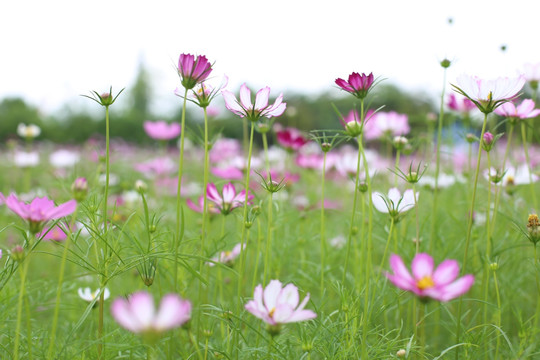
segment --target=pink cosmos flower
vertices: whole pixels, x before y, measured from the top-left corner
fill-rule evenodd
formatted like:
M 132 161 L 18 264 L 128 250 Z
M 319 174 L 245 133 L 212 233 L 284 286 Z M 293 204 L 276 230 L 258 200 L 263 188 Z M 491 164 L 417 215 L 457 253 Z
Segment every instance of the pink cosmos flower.
M 143 125 L 145 131 L 147 135 L 153 139 L 157 140 L 161 140 L 165 141 L 173 139 L 180 135 L 181 130 L 181 126 L 179 124 L 175 123 L 168 124 L 167 122 L 163 121 L 158 121 L 154 122 L 150 121 L 145 121 Z
M 525 79 L 531 83 L 536 83 L 536 87 L 540 81 L 540 63 L 536 63 L 534 64 L 530 63 L 526 63 L 523 67 Z
M 454 94 L 453 93 L 449 95 L 449 99 L 448 100 L 447 105 L 450 109 L 463 114 L 465 115 L 470 113 L 469 112 L 475 109 L 476 109 L 476 105 L 469 99 L 465 97 L 459 97 L 459 98 Z
M 240 255 L 242 247 L 240 243 L 239 243 L 235 245 L 235 247 L 230 251 L 224 251 L 220 253 L 219 254 L 219 255 L 212 258 L 213 261 L 228 265 L 231 265 L 238 256 Z M 209 261 L 208 265 L 212 267 L 216 265 L 215 264 Z M 245 243 L 244 245 L 244 250 L 245 248 Z
M 223 186 L 222 194 L 220 194 L 216 187 L 212 182 L 207 185 L 207 199 L 215 203 L 222 213 L 226 215 L 236 208 L 244 205 L 246 197 L 245 189 L 240 192 L 241 193 L 236 194 L 236 190 L 233 184 L 229 182 Z M 248 192 L 248 205 L 250 200 L 251 200 L 255 197 Z
M 287 323 L 304 321 L 312 319 L 317 316 L 312 310 L 303 310 L 309 299 L 309 292 L 299 305 L 299 297 L 298 288 L 292 284 L 288 284 L 282 288 L 282 283 L 278 280 L 271 280 L 264 290 L 260 284 L 255 288 L 254 295 L 254 299 L 250 301 L 245 305 L 245 309 L 258 318 L 273 326 Z
M 301 133 L 298 129 L 287 127 L 287 128 L 276 131 L 276 136 L 278 143 L 286 149 L 290 151 L 295 151 L 299 149 L 307 143 L 308 141 Z
M 280 94 L 273 105 L 269 105 L 268 100 L 269 102 L 270 87 L 264 87 L 257 92 L 254 105 L 252 102 L 250 90 L 245 83 L 241 85 L 240 92 L 240 101 L 238 101 L 233 93 L 227 90 L 222 90 L 223 95 L 227 109 L 241 117 L 245 117 L 254 122 L 265 116 L 266 118 L 276 117 L 282 115 L 286 108 L 286 103 L 283 102 L 283 94 Z
M 364 73 L 361 74 L 354 72 L 349 75 L 348 80 L 349 81 L 339 78 L 334 81 L 339 86 L 344 90 L 350 93 L 356 97 L 362 99 L 366 97 L 368 93 L 374 82 L 374 77 L 371 72 L 368 76 Z
M 459 266 L 456 260 L 445 260 L 434 270 L 433 258 L 429 255 L 424 253 L 418 253 L 412 261 L 412 276 L 404 265 L 403 261 L 398 255 L 392 254 L 390 258 L 390 265 L 394 274 L 385 273 L 385 275 L 394 285 L 403 290 L 410 291 L 424 299 L 428 297 L 439 301 L 446 302 L 462 295 L 468 291 L 474 282 L 474 276 L 470 274 L 464 276 L 456 280 L 459 273 Z
M 408 116 L 404 114 L 400 114 L 396 112 L 393 111 L 389 112 L 377 112 L 372 115 L 369 120 L 365 122 L 364 128 L 365 140 L 371 140 L 381 138 L 385 136 L 390 136 L 392 137 L 405 135 L 409 133 L 410 129 L 408 122 Z
M 38 238 L 43 237 L 44 240 L 48 240 L 59 241 L 57 242 L 63 241 L 67 239 L 67 235 L 65 231 L 57 225 L 51 228 L 47 227 L 44 227 L 42 231 L 35 236 Z
M 50 220 L 58 219 L 71 214 L 75 211 L 77 204 L 76 200 L 73 199 L 56 207 L 54 202 L 46 197 L 36 198 L 29 204 L 19 201 L 15 194 L 11 194 L 6 200 L 7 207 L 22 218 L 29 222 L 31 232 L 36 233 L 40 231 L 44 223 Z
M 515 98 L 523 87 L 526 81 L 525 77 L 522 75 L 516 78 L 500 77 L 494 80 L 486 80 L 473 76 L 462 74 L 456 80 L 457 85 L 452 85 L 455 91 L 471 100 L 478 108 L 482 112 L 488 114 L 503 103 Z
M 515 120 L 534 118 L 540 115 L 540 109 L 534 109 L 535 105 L 534 101 L 531 99 L 524 99 L 521 104 L 517 106 L 512 102 L 507 102 L 503 104 L 499 107 L 494 110 L 495 113 L 501 116 Z
M 147 161 L 143 163 L 139 163 L 134 165 L 134 169 L 144 174 L 146 177 L 151 178 L 158 176 L 168 175 L 174 171 L 176 167 L 176 164 L 170 158 L 166 157 L 160 157 Z
M 124 298 L 116 298 L 112 304 L 111 313 L 114 318 L 121 326 L 130 331 L 137 334 L 151 334 L 160 333 L 180 326 L 190 319 L 192 305 L 188 300 L 184 300 L 175 294 L 171 294 L 165 295 L 162 299 L 158 310 L 156 311 L 153 298 L 149 293 L 142 291 L 133 294 L 127 300 Z
M 195 59 L 194 55 L 188 54 L 181 54 L 179 58 L 178 67 L 178 73 L 181 78 L 181 82 L 182 86 L 188 90 L 192 89 L 198 84 L 206 80 L 212 71 L 212 64 L 208 62 L 207 57 L 199 55 Z
M 200 195 L 198 199 L 197 204 L 192 201 L 191 199 L 187 199 L 186 202 L 188 207 L 194 211 L 199 213 L 203 213 L 204 205 L 204 195 Z M 212 214 L 216 214 L 220 213 L 220 211 L 215 205 L 211 203 L 207 203 L 209 213 Z

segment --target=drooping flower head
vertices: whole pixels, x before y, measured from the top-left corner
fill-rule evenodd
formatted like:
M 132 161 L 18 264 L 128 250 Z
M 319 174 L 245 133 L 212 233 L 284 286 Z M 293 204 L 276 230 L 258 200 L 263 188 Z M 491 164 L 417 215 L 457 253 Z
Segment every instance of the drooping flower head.
M 190 54 L 181 54 L 179 58 L 178 67 L 178 73 L 181 79 L 181 83 L 183 87 L 187 90 L 193 89 L 196 85 L 202 83 L 209 76 L 212 71 L 212 64 L 208 62 L 207 58 L 201 54 L 195 58 L 195 56 Z
M 233 184 L 229 182 L 223 186 L 222 194 L 221 192 L 220 194 L 216 187 L 212 182 L 207 185 L 207 199 L 215 203 L 220 210 L 222 214 L 227 215 L 233 210 L 238 207 L 243 206 L 246 198 L 246 193 L 244 189 L 240 193 L 236 194 L 236 190 Z M 255 197 L 248 192 L 248 204 Z
M 492 80 L 485 80 L 478 77 L 461 74 L 456 80 L 457 85 L 452 84 L 454 90 L 472 101 L 480 111 L 486 114 L 493 112 L 495 108 L 515 98 L 523 87 L 526 81 L 525 77 L 521 75 L 515 78 L 502 77 Z
M 377 210 L 383 213 L 388 213 L 395 221 L 399 220 L 399 217 L 405 212 L 413 208 L 418 199 L 418 193 L 416 193 L 416 202 L 415 199 L 413 190 L 409 189 L 404 192 L 403 197 L 397 188 L 391 188 L 386 196 L 378 192 L 374 192 L 372 195 L 372 200 L 373 204 Z
M 181 130 L 181 126 L 177 123 L 173 123 L 169 124 L 164 121 L 156 121 L 154 122 L 150 121 L 146 121 L 142 124 L 147 135 L 152 139 L 165 141 L 173 139 L 180 135 Z
M 272 118 L 282 115 L 286 108 L 286 103 L 283 102 L 283 94 L 280 94 L 272 106 L 269 102 L 270 87 L 264 87 L 257 92 L 254 105 L 252 102 L 251 92 L 245 83 L 241 85 L 240 92 L 240 101 L 238 101 L 233 93 L 227 90 L 222 90 L 223 95 L 227 109 L 241 117 L 245 117 L 254 123 L 262 117 Z
M 507 102 L 503 104 L 499 107 L 494 110 L 495 113 L 501 116 L 503 116 L 509 119 L 510 123 L 514 124 L 520 120 L 525 119 L 534 118 L 540 115 L 540 109 L 535 109 L 535 102 L 531 99 L 524 99 L 518 107 L 514 102 Z
M 213 257 L 212 259 L 214 262 L 218 262 L 229 266 L 233 265 L 234 261 L 241 253 L 242 245 L 239 243 L 235 245 L 235 247 L 230 251 L 224 251 L 220 252 L 218 256 Z M 212 267 L 216 265 L 212 262 L 208 262 L 208 265 Z M 245 249 L 245 243 L 243 248 Z
M 339 78 L 334 81 L 342 89 L 350 93 L 357 98 L 362 99 L 366 97 L 372 87 L 374 83 L 374 77 L 371 72 L 368 76 L 364 73 L 361 74 L 354 72 L 349 75 L 348 80 L 349 81 Z
M 152 295 L 143 291 L 132 294 L 128 299 L 122 298 L 118 298 L 113 301 L 111 308 L 111 313 L 115 320 L 124 328 L 134 333 L 152 337 L 158 335 L 163 332 L 179 327 L 190 319 L 192 306 L 190 302 L 181 298 L 175 294 L 169 294 L 164 296 L 159 307 L 156 312 Z
M 18 200 L 17 195 L 11 194 L 6 200 L 7 207 L 22 218 L 28 221 L 30 230 L 31 233 L 36 234 L 41 230 L 44 224 L 50 220 L 54 220 L 71 214 L 75 211 L 77 204 L 76 200 L 73 199 L 56 207 L 54 202 L 46 197 L 37 197 L 28 204 Z
M 418 253 L 411 263 L 412 275 L 409 272 L 400 256 L 392 254 L 390 258 L 390 264 L 393 274 L 387 272 L 385 275 L 394 285 L 403 290 L 412 292 L 424 300 L 431 298 L 439 301 L 446 302 L 462 295 L 468 291 L 474 282 L 474 276 L 470 274 L 464 276 L 456 280 L 459 274 L 459 266 L 456 260 L 445 260 L 434 270 L 433 258 L 429 255 L 424 253 Z
M 292 284 L 287 284 L 284 288 L 279 280 L 271 280 L 264 290 L 261 284 L 256 287 L 254 293 L 254 299 L 250 301 L 245 305 L 245 309 L 274 328 L 270 330 L 278 333 L 280 324 L 304 321 L 312 319 L 318 316 L 312 310 L 303 310 L 309 299 L 309 292 L 299 305 L 299 297 L 298 288 Z

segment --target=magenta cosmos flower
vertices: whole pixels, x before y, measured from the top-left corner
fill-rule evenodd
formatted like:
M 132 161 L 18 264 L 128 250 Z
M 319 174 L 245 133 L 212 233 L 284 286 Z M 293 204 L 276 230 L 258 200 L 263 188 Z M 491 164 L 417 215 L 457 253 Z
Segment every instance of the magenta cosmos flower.
M 410 129 L 408 122 L 408 115 L 398 113 L 394 111 L 390 112 L 377 112 L 370 116 L 369 120 L 365 122 L 364 129 L 365 139 L 368 140 L 378 139 L 387 136 L 393 137 L 405 135 L 409 133 Z
M 130 331 L 137 334 L 151 334 L 160 333 L 180 326 L 190 319 L 192 305 L 188 300 L 184 300 L 175 294 L 171 294 L 165 295 L 162 299 L 158 310 L 156 311 L 153 298 L 149 293 L 142 291 L 133 294 L 128 299 L 122 298 L 115 299 L 111 307 L 111 313 L 114 318 L 121 326 Z
M 524 76 L 520 76 L 515 78 L 502 77 L 492 80 L 486 80 L 473 76 L 462 74 L 456 80 L 457 85 L 452 85 L 455 91 L 471 100 L 478 108 L 482 112 L 486 114 L 493 112 L 495 108 L 506 102 L 511 100 L 516 97 L 525 84 L 526 80 Z
M 246 193 L 243 189 L 238 195 L 235 188 L 233 184 L 229 182 L 223 186 L 222 194 L 221 192 L 220 194 L 216 187 L 212 182 L 207 185 L 207 199 L 211 201 L 217 205 L 222 214 L 227 215 L 233 210 L 238 207 L 243 206 L 246 198 Z M 248 192 L 248 203 L 255 197 Z
M 454 93 L 450 94 L 448 99 L 447 106 L 452 110 L 460 113 L 464 115 L 468 115 L 472 110 L 476 109 L 476 105 L 469 99 L 465 97 L 460 97 L 458 98 Z
M 283 94 L 280 94 L 272 106 L 269 102 L 270 87 L 264 87 L 257 92 L 254 105 L 252 102 L 250 90 L 245 83 L 241 85 L 240 92 L 240 101 L 238 101 L 233 93 L 227 90 L 222 90 L 222 92 L 227 109 L 240 116 L 241 117 L 245 117 L 251 121 L 255 122 L 262 117 L 272 118 L 282 115 L 286 108 L 286 103 L 283 102 Z
M 169 124 L 164 121 L 158 121 L 154 122 L 150 121 L 145 121 L 143 125 L 145 131 L 147 135 L 153 139 L 158 140 L 162 140 L 164 141 L 173 139 L 180 135 L 181 129 L 180 125 L 176 123 Z
M 255 288 L 254 295 L 254 299 L 250 301 L 245 305 L 245 309 L 258 318 L 272 326 L 277 326 L 281 324 L 310 320 L 317 316 L 312 310 L 303 310 L 309 299 L 309 292 L 299 305 L 299 297 L 298 288 L 292 284 L 288 284 L 282 288 L 282 283 L 278 280 L 271 280 L 264 290 L 260 284 Z
M 536 118 L 540 113 L 540 109 L 535 109 L 535 102 L 531 99 L 524 99 L 521 104 L 517 106 L 512 102 L 507 102 L 503 104 L 494 111 L 497 114 L 505 117 L 509 119 L 514 123 L 522 119 Z
M 456 280 L 459 273 L 459 266 L 456 260 L 445 260 L 434 270 L 433 258 L 429 255 L 424 253 L 418 253 L 411 263 L 412 276 L 398 255 L 392 254 L 390 258 L 390 265 L 394 274 L 386 273 L 384 274 L 394 285 L 403 290 L 411 291 L 422 299 L 428 298 L 432 298 L 439 301 L 445 302 L 460 296 L 467 292 L 474 283 L 474 276 L 470 274 L 464 276 Z
M 6 200 L 7 207 L 22 218 L 29 222 L 30 230 L 34 234 L 39 232 L 47 221 L 58 219 L 71 214 L 75 211 L 77 204 L 76 200 L 73 199 L 56 207 L 54 202 L 46 197 L 36 198 L 29 204 L 19 201 L 15 194 L 11 194 Z
M 190 54 L 181 54 L 179 58 L 178 67 L 178 73 L 181 78 L 181 83 L 183 87 L 187 90 L 193 89 L 196 85 L 205 81 L 212 71 L 212 64 L 208 62 L 207 57 L 200 55 L 195 58 L 195 56 Z
M 308 142 L 308 141 L 302 134 L 298 129 L 289 127 L 276 131 L 276 136 L 278 143 L 286 149 L 290 151 L 294 151 L 298 150 Z
M 349 75 L 348 80 L 349 81 L 339 78 L 334 81 L 339 86 L 344 90 L 350 93 L 356 97 L 362 99 L 366 97 L 374 82 L 374 78 L 372 72 L 368 75 L 363 73 L 361 74 L 354 72 Z

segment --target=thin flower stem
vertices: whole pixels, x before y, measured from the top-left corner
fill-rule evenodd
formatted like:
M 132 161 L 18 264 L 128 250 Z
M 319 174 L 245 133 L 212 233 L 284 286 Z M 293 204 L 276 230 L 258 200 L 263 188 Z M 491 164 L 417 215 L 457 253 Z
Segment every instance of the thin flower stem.
M 497 325 L 500 329 L 502 325 L 501 308 L 501 303 L 500 294 L 497 276 L 496 274 L 496 270 L 493 270 L 493 276 L 495 289 L 496 293 L 497 303 Z M 497 339 L 496 346 L 495 359 L 499 358 L 498 356 L 500 344 L 500 337 L 498 334 Z
M 183 170 L 184 156 L 185 121 L 186 115 L 186 109 L 188 89 L 185 89 L 183 105 L 182 108 L 181 123 L 180 146 L 180 150 L 178 164 L 178 181 L 177 188 L 176 211 L 176 228 L 173 253 L 174 253 L 174 291 L 177 292 L 178 286 L 178 252 L 183 236 L 183 231 L 181 231 L 181 215 L 182 211 L 181 198 L 181 191 Z
M 253 273 L 253 277 L 251 289 L 251 292 L 253 292 L 255 288 L 258 273 L 258 269 L 260 257 L 260 252 L 262 232 L 261 229 L 260 219 L 258 216 L 257 221 L 257 244 L 256 257 L 254 269 Z
M 435 182 L 433 197 L 432 218 L 431 225 L 431 229 L 428 248 L 430 253 L 433 251 L 433 244 L 435 235 L 435 231 L 437 227 L 437 214 L 438 198 L 439 188 L 438 184 L 440 171 L 440 151 L 442 139 L 442 130 L 444 114 L 444 101 L 446 85 L 447 68 L 444 68 L 443 73 L 443 85 L 441 94 L 440 107 L 438 122 L 437 136 L 436 155 Z
M 379 268 L 382 269 L 386 261 L 386 259 L 388 252 L 389 246 L 391 239 L 395 223 L 394 217 L 391 217 L 391 221 L 388 236 L 385 247 L 383 255 L 380 266 Z M 379 280 L 381 272 L 378 272 L 375 282 L 377 283 Z
M 537 306 L 535 316 L 535 328 L 538 328 L 538 324 L 540 320 L 540 277 L 538 269 L 538 264 L 537 247 L 535 243 L 534 246 L 534 270 L 538 294 L 537 301 Z
M 524 151 L 528 169 L 529 171 L 529 178 L 531 195 L 532 197 L 535 210 L 538 211 L 538 205 L 535 193 L 535 185 L 532 177 L 533 173 L 531 164 L 529 156 L 527 139 L 526 138 L 526 134 L 525 123 L 523 120 L 521 123 L 521 131 Z
M 397 187 L 398 183 L 398 174 L 397 169 L 399 169 L 400 157 L 400 149 L 396 150 L 395 168 L 394 181 L 394 187 Z
M 266 132 L 263 132 L 262 134 L 263 146 L 265 156 L 265 160 L 266 172 L 267 172 L 266 176 L 268 181 L 270 181 L 271 176 L 270 169 L 270 165 L 268 151 L 268 144 Z
M 417 199 L 416 187 L 416 183 L 413 183 L 412 187 L 413 193 L 414 202 L 415 210 L 415 219 L 416 229 L 415 254 L 418 254 L 419 250 L 420 237 L 419 232 L 420 232 L 419 225 L 419 218 L 418 211 L 419 211 Z
M 487 324 L 488 322 L 488 311 L 489 283 L 490 260 L 491 254 L 490 223 L 491 187 L 491 181 L 488 181 L 487 207 L 486 210 L 486 242 L 485 265 L 483 277 L 484 289 L 484 303 L 483 307 L 484 319 L 484 323 Z M 487 168 L 489 172 L 491 166 L 490 161 L 490 152 L 486 152 L 487 162 Z M 486 341 L 485 348 L 485 360 L 488 356 L 487 342 Z
M 324 284 L 325 262 L 325 253 L 326 251 L 325 234 L 325 176 L 326 164 L 327 152 L 325 151 L 323 155 L 323 165 L 321 179 L 321 197 L 320 230 L 320 241 L 321 263 L 321 270 L 320 285 L 321 299 L 323 298 L 324 290 Z
M 361 146 L 362 139 L 360 135 L 357 139 L 359 145 L 357 159 L 357 164 L 356 171 L 354 192 L 353 201 L 353 205 L 351 213 L 350 227 L 348 236 L 347 245 L 344 268 L 342 278 L 342 282 L 344 285 L 348 268 L 351 245 L 353 240 L 353 236 L 355 232 L 355 216 L 357 203 L 359 182 L 360 172 L 360 164 L 362 156 L 362 144 Z
M 107 215 L 108 195 L 110 176 L 110 133 L 109 128 L 110 130 L 109 113 L 109 107 L 105 106 L 106 133 L 106 155 L 105 159 L 106 163 L 106 177 L 104 190 L 103 207 L 103 225 L 104 229 L 103 229 L 105 236 L 107 233 Z
M 68 251 L 72 238 L 72 233 L 71 229 L 73 229 L 77 215 L 77 208 L 76 208 L 71 218 L 71 220 L 66 230 L 67 236 L 65 243 L 60 264 L 59 276 L 57 288 L 55 305 L 51 331 L 50 336 L 51 337 L 49 345 L 48 354 L 48 358 L 50 359 L 54 358 L 54 348 L 56 336 L 56 332 L 59 312 L 59 306 L 61 299 L 62 288 Z
M 28 253 L 23 261 L 22 271 L 20 273 L 21 281 L 20 285 L 18 301 L 17 310 L 17 320 L 16 324 L 14 344 L 13 359 L 18 360 L 19 358 L 19 339 L 20 335 L 22 314 L 23 300 L 25 294 L 26 286 L 26 279 L 28 271 L 30 253 Z M 31 334 L 27 334 L 28 337 L 31 337 Z M 34 236 L 33 234 L 30 236 Z
M 268 275 L 270 264 L 271 243 L 272 239 L 272 224 L 273 218 L 272 220 L 273 206 L 273 194 L 271 191 L 268 195 L 267 224 L 267 236 L 266 241 L 265 258 L 264 262 L 263 283 L 267 284 L 268 279 Z
M 469 219 L 468 220 L 467 235 L 465 244 L 463 261 L 463 265 L 461 270 L 463 274 L 466 273 L 467 260 L 468 254 L 468 248 L 469 248 L 472 231 L 473 217 L 478 180 L 480 168 L 480 164 L 482 151 L 482 148 L 479 144 L 476 167 L 473 189 L 471 204 L 468 215 Z M 456 343 L 459 343 L 460 339 L 461 327 L 462 299 L 460 296 L 458 303 L 456 335 Z M 481 132 L 480 139 L 483 139 L 486 127 L 487 122 L 488 114 L 485 114 L 484 117 L 483 124 Z M 459 359 L 460 346 L 456 348 L 455 356 L 456 360 Z

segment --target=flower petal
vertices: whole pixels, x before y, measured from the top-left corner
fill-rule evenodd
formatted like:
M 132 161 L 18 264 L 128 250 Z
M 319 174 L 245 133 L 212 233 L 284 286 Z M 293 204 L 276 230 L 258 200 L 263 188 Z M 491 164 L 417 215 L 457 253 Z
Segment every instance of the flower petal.
M 420 253 L 415 256 L 412 262 L 411 267 L 413 275 L 416 280 L 419 280 L 427 276 L 431 277 L 433 273 L 433 258 L 429 255 L 425 253 Z

